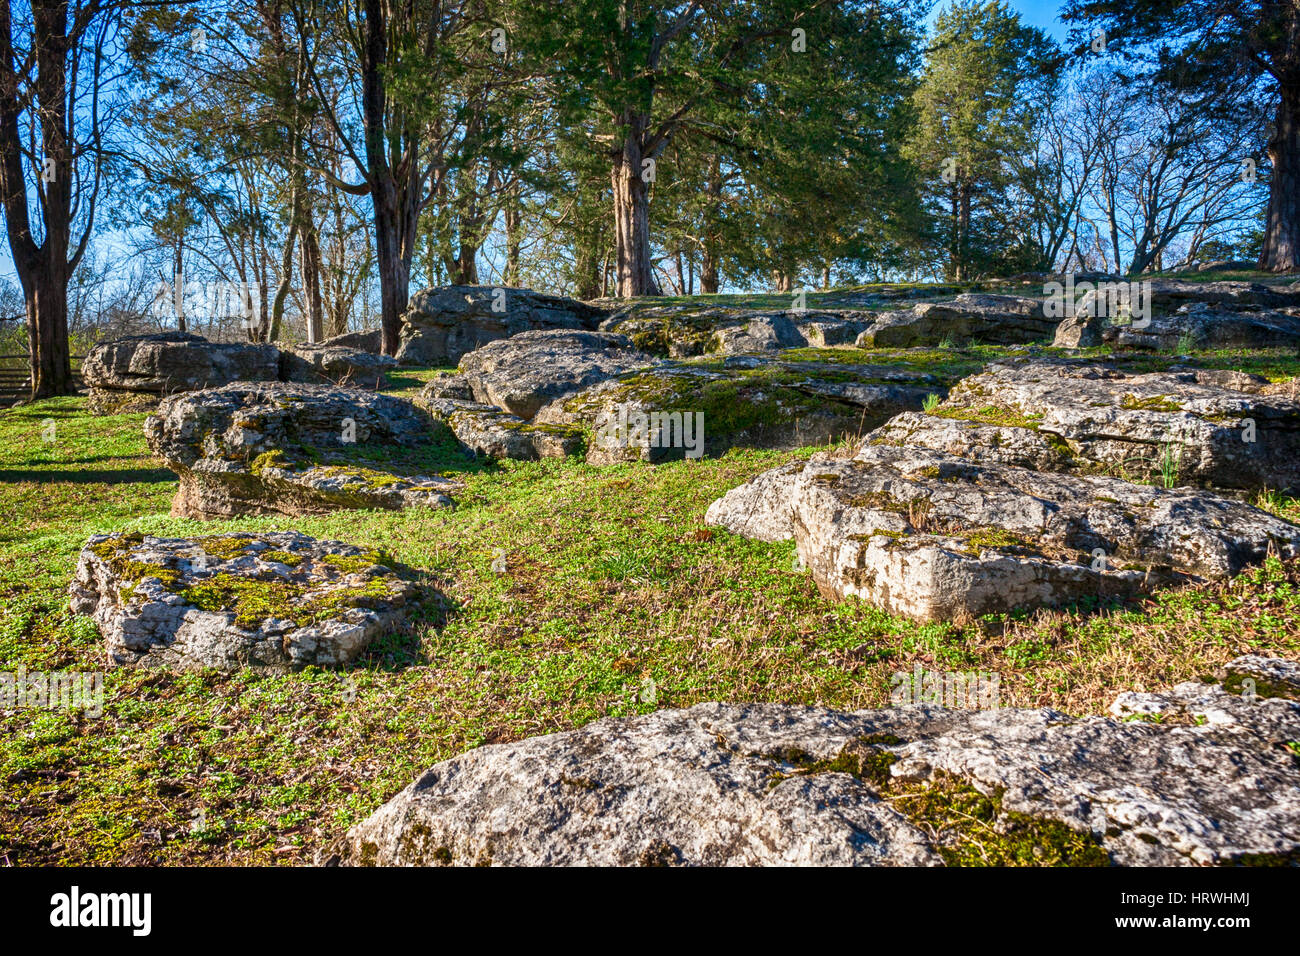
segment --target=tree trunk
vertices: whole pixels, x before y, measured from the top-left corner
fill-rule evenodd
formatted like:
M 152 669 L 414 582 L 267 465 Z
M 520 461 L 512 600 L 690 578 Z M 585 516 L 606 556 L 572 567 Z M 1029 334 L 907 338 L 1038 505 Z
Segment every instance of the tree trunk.
M 1300 268 L 1300 90 L 1284 88 L 1276 117 L 1274 134 L 1268 145 L 1272 171 L 1264 240 L 1259 265 L 1260 270 L 1288 271 Z
M 381 0 L 365 0 L 365 45 L 362 72 L 362 102 L 365 131 L 365 148 L 374 216 L 374 235 L 379 283 L 383 354 L 395 355 L 399 346 L 402 318 L 408 304 L 411 261 L 414 253 L 416 220 L 419 208 L 420 166 L 421 157 L 417 133 L 411 128 L 393 129 L 389 127 L 385 81 L 390 8 Z M 402 141 L 397 168 L 403 170 L 403 177 L 399 182 L 388 153 L 392 141 Z
M 174 310 L 177 322 L 178 331 L 183 333 L 187 331 L 187 319 L 184 304 L 183 253 L 183 243 L 179 239 L 175 247 L 172 290 Z
M 36 70 L 33 105 L 26 107 L 19 100 L 10 3 L 0 2 L 0 200 L 4 207 L 6 231 L 16 271 L 24 293 L 28 327 L 30 370 L 33 400 L 74 392 L 68 343 L 67 284 L 81 251 L 70 258 L 74 161 L 69 146 L 67 63 L 69 48 L 67 3 L 44 0 L 30 4 Z M 23 114 L 27 108 L 39 121 L 40 154 L 32 159 L 36 188 L 44 192 L 39 207 L 45 239 L 37 246 L 30 224 L 27 182 L 23 167 Z M 43 175 L 49 163 L 49 178 Z
M 463 285 L 479 285 L 479 276 L 477 268 L 477 247 L 462 240 L 459 245 L 459 253 L 452 266 L 452 283 Z
M 621 152 L 616 156 L 611 175 L 614 209 L 616 267 L 617 271 L 617 295 L 622 298 L 638 296 L 656 296 L 661 294 L 653 272 L 650 241 L 648 184 L 643 177 L 643 160 L 641 138 L 645 125 L 643 117 L 634 117 Z
M 511 287 L 518 287 L 521 281 L 520 270 L 521 242 L 521 211 L 519 201 L 519 192 L 517 184 L 511 191 L 504 209 L 504 221 L 506 237 L 506 252 L 505 283 Z
M 971 276 L 970 251 L 970 228 L 971 194 L 972 188 L 970 182 L 963 182 L 959 188 L 960 202 L 960 208 L 958 262 L 958 281 L 967 281 Z
M 706 239 L 702 247 L 700 273 L 700 290 L 702 294 L 717 294 L 719 282 L 718 263 L 715 248 L 710 240 Z
M 958 187 L 955 183 L 951 189 L 950 202 L 951 206 L 950 219 L 949 260 L 946 271 L 946 279 L 950 281 L 960 280 L 961 276 L 960 249 L 961 244 L 960 235 L 960 204 Z
M 74 391 L 67 334 L 67 313 L 66 278 L 51 276 L 48 272 L 37 279 L 29 313 L 29 334 L 32 382 L 32 395 L 33 399 L 69 394 Z
M 306 333 L 308 342 L 320 342 L 324 337 L 324 322 L 320 282 L 321 260 L 316 228 L 312 222 L 308 221 L 303 224 L 300 234 L 299 246 L 300 250 L 300 272 L 303 284 L 305 306 L 307 311 L 306 320 Z
M 259 322 L 255 324 L 249 323 L 247 329 L 249 339 L 254 342 L 278 340 L 283 318 L 285 304 L 289 291 L 292 275 L 292 255 L 298 229 L 297 221 L 291 222 L 289 232 L 282 249 L 280 276 L 275 294 L 270 307 L 270 314 L 263 313 Z

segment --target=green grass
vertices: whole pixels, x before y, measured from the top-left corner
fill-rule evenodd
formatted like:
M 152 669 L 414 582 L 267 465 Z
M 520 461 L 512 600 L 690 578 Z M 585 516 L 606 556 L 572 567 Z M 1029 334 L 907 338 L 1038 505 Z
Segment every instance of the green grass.
M 90 533 L 116 531 L 177 535 L 288 529 L 386 551 L 438 590 L 409 627 L 377 642 L 354 668 L 278 676 L 116 669 L 106 672 L 103 716 L 57 711 L 0 712 L 0 863 L 299 863 L 393 795 L 431 764 L 477 746 L 575 727 L 596 719 L 717 700 L 813 703 L 848 709 L 887 706 L 893 673 L 914 666 L 999 672 L 1003 705 L 1048 705 L 1076 713 L 1101 713 L 1118 691 L 1140 686 L 1152 690 L 1213 672 L 1217 664 L 1246 651 L 1295 657 L 1300 651 L 1300 567 L 1273 562 L 1224 586 L 1168 591 L 1140 603 L 987 617 L 966 626 L 904 622 L 858 602 L 824 602 L 789 544 L 764 545 L 703 526 L 706 505 L 735 484 L 800 454 L 736 450 L 718 459 L 592 468 L 577 460 L 456 466 L 466 483 L 455 511 L 347 512 L 302 519 L 260 517 L 207 523 L 168 516 L 176 478 L 149 458 L 138 415 L 91 418 L 79 397 L 0 411 L 0 506 L 8 517 L 0 534 L 0 671 L 103 670 L 104 655 L 95 624 L 69 613 L 66 594 L 79 551 Z M 1259 503 L 1293 519 L 1300 515 L 1297 500 L 1269 493 Z M 452 451 L 435 446 L 413 465 L 446 466 Z M 402 371 L 400 389 L 415 390 L 427 373 Z M 41 440 L 45 421 L 54 420 L 54 441 Z

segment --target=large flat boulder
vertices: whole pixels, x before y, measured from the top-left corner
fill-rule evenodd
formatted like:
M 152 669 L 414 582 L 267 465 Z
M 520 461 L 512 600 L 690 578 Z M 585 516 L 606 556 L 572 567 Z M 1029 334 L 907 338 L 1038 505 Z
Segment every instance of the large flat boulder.
M 243 343 L 215 343 L 197 335 L 178 332 L 165 332 L 123 338 L 97 344 L 90 349 L 82 363 L 81 375 L 89 391 L 92 410 L 102 413 L 148 408 L 164 395 L 224 385 L 236 381 L 276 381 L 280 376 L 280 353 L 274 346 Z
M 1105 364 L 1031 360 L 995 363 L 983 372 L 960 381 L 932 414 L 981 423 L 1026 428 L 1072 458 L 1076 467 L 1173 484 L 1195 483 L 1236 489 L 1300 489 L 1300 403 L 1283 395 L 1268 394 L 1251 376 L 1216 375 L 1192 370 L 1136 374 Z M 969 439 L 987 450 L 989 433 L 969 433 Z
M 1300 763 L 1278 743 L 1300 735 L 1300 704 L 1282 699 L 1258 701 L 1226 693 L 1219 685 L 1187 683 L 1150 698 L 1162 715 L 1160 723 L 1099 717 L 1076 719 L 1048 709 L 958 710 L 922 703 L 854 713 L 778 704 L 704 704 L 629 718 L 607 718 L 578 729 L 480 748 L 437 764 L 345 835 L 337 857 L 351 865 L 717 866 L 734 865 L 1189 865 L 1288 862 L 1300 851 Z
M 1046 316 L 1042 299 L 1019 296 L 991 294 L 963 294 L 950 301 L 918 303 L 909 310 L 882 313 L 856 338 L 858 348 L 934 346 L 950 341 L 956 344 L 975 342 L 993 344 L 1022 344 L 1048 339 L 1054 334 L 1059 320 Z
M 626 461 L 659 461 L 719 454 L 732 447 L 793 448 L 829 443 L 866 432 L 902 410 L 921 407 L 927 395 L 945 391 L 934 376 L 902 365 L 809 362 L 761 356 L 734 356 L 725 358 L 669 362 L 615 377 L 544 407 L 533 420 L 535 424 L 578 425 L 588 433 L 587 462 L 595 465 Z
M 1056 330 L 1052 345 L 1062 348 L 1090 348 L 1105 345 L 1159 349 L 1191 348 L 1195 349 L 1289 347 L 1300 341 L 1300 322 L 1284 310 L 1300 308 L 1300 290 L 1293 286 L 1243 282 L 1202 282 L 1142 278 L 1069 287 L 1064 292 L 1066 312 Z
M 338 666 L 353 660 L 373 638 L 404 622 L 417 589 L 384 553 L 332 541 L 318 541 L 295 531 L 174 538 L 121 534 L 92 536 L 82 551 L 70 591 L 72 611 L 93 617 L 102 632 L 111 664 L 286 671 L 309 666 Z
M 1102 344 L 1130 348 L 1180 350 L 1291 348 L 1300 347 L 1300 317 L 1286 312 L 1267 310 L 1227 310 L 1208 304 L 1196 303 L 1182 308 L 1171 314 L 1153 317 L 1148 323 L 1110 324 L 1101 329 Z
M 565 297 L 542 294 L 530 290 L 484 286 L 450 286 L 425 290 L 412 296 L 403 324 L 397 359 L 402 364 L 431 365 L 456 364 L 465 354 L 491 342 L 529 330 L 544 329 L 594 329 L 607 313 L 604 309 Z
M 656 361 L 653 357 L 636 349 L 626 337 L 614 333 L 561 329 L 527 331 L 481 346 L 461 358 L 458 370 L 460 381 L 470 389 L 473 399 L 524 419 L 531 419 L 544 405 L 620 374 L 647 367 Z
M 727 508 L 714 513 L 713 522 L 745 534 L 742 516 L 747 496 L 765 510 L 764 539 L 778 538 L 785 517 L 801 558 L 824 596 L 834 599 L 857 597 L 890 613 L 920 620 L 964 620 L 1013 609 L 1065 605 L 1085 598 L 1132 595 L 1154 587 L 1227 578 L 1273 553 L 1288 557 L 1300 554 L 1300 528 L 1240 501 L 1193 489 L 1168 490 L 1104 477 L 1049 473 L 991 462 L 978 462 L 925 448 L 866 443 L 852 459 L 816 455 L 789 487 L 789 508 L 783 512 L 764 496 L 763 484 L 754 482 L 735 492 Z
M 1186 305 L 1193 303 L 1237 309 L 1279 309 L 1289 307 L 1300 307 L 1300 283 L 1273 284 L 1243 281 L 1217 281 L 1203 282 L 1167 279 L 1152 279 L 1150 285 L 1152 310 L 1154 314 L 1164 314 L 1176 311 Z
M 144 424 L 150 449 L 180 476 L 180 486 L 173 504 L 173 514 L 191 517 L 224 517 L 245 514 L 279 513 L 293 515 L 351 508 L 451 507 L 451 494 L 461 486 L 456 480 L 434 475 L 400 474 L 366 464 L 356 453 L 361 446 L 412 447 L 428 439 L 430 424 L 409 402 L 359 389 L 307 384 L 267 383 L 238 383 L 221 388 L 186 393 L 166 398 Z

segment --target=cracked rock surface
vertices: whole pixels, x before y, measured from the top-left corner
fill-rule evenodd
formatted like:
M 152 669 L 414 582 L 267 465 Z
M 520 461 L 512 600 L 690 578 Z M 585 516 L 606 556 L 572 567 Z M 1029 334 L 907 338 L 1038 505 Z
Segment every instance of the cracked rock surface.
M 510 414 L 526 419 L 532 418 L 543 405 L 620 374 L 651 365 L 657 360 L 634 348 L 626 337 L 612 333 L 575 330 L 536 330 L 523 332 L 483 346 L 463 356 L 458 367 L 458 378 L 470 391 L 475 401 L 497 407 Z
M 1164 489 L 1102 477 L 1047 473 L 991 462 L 976 462 L 931 449 L 867 444 L 852 459 L 815 455 L 796 478 L 784 473 L 741 486 L 710 511 L 709 522 L 767 541 L 792 536 L 822 595 L 835 599 L 855 596 L 891 613 L 922 620 L 964 619 L 1021 607 L 1056 606 L 1087 597 L 1126 595 L 1165 585 L 1225 578 L 1275 552 L 1285 558 L 1300 554 L 1300 527 L 1239 501 L 1195 489 Z M 777 507 L 788 488 L 788 508 Z
M 355 453 L 358 445 L 410 447 L 427 440 L 429 422 L 411 403 L 363 390 L 335 386 L 275 383 L 238 383 L 222 387 L 167 397 L 144 425 L 149 448 L 180 476 L 180 486 L 173 503 L 173 515 L 205 518 L 268 513 L 295 515 L 349 508 L 449 507 L 461 483 L 445 476 L 396 474 L 359 464 Z
M 1285 490 L 1300 487 L 1300 403 L 1283 395 L 1264 394 L 1256 383 L 1223 377 L 1232 388 L 1196 371 L 1135 373 L 1096 363 L 1037 361 L 999 362 L 955 385 L 935 414 L 981 421 L 1008 421 L 1053 439 L 1082 465 L 1090 464 L 1139 478 L 1160 476 L 1167 467 L 1175 484 L 1194 483 L 1226 488 L 1254 489 L 1265 487 Z M 971 436 L 982 445 L 988 436 Z
M 934 376 L 899 366 L 793 361 L 756 355 L 664 363 L 624 374 L 547 405 L 534 417 L 535 424 L 576 425 L 590 433 L 586 460 L 591 464 L 609 464 L 624 461 L 663 461 L 685 457 L 684 442 L 675 440 L 675 427 L 650 425 L 642 435 L 622 425 L 640 415 L 702 416 L 703 437 L 703 454 L 718 455 L 732 447 L 790 448 L 829 443 L 866 432 L 902 410 L 921 407 L 927 395 L 945 391 Z
M 629 718 L 606 718 L 575 730 L 476 749 L 437 764 L 348 833 L 339 850 L 342 862 L 355 865 L 922 865 L 962 864 L 1183 865 L 1294 861 L 1300 849 L 1300 760 L 1285 744 L 1300 735 L 1300 706 L 1288 699 L 1249 699 L 1212 684 L 1186 683 L 1147 698 L 1162 718 L 1158 724 L 1118 707 L 1128 718 L 1073 718 L 1051 710 L 951 710 L 923 703 L 855 713 L 786 705 L 710 703 Z
M 334 541 L 319 541 L 294 531 L 251 534 L 227 534 L 188 538 L 164 538 L 126 534 L 92 536 L 82 552 L 70 590 L 72 611 L 94 617 L 104 639 L 110 663 L 121 665 L 212 667 L 227 671 L 248 668 L 285 672 L 310 665 L 337 666 L 353 660 L 373 638 L 403 623 L 416 587 L 399 574 L 386 554 Z
M 489 457 L 528 460 L 547 458 L 562 458 L 582 453 L 586 441 L 580 429 L 569 426 L 535 425 L 489 404 L 437 396 L 452 389 L 445 383 L 437 382 L 426 388 L 416 402 L 434 418 L 446 424 L 464 447 L 477 454 Z
M 439 365 L 458 362 L 462 356 L 490 342 L 533 329 L 593 329 L 607 314 L 604 309 L 572 299 L 521 289 L 484 286 L 448 286 L 424 290 L 413 295 L 403 321 L 397 359 L 402 364 Z
M 280 353 L 274 346 L 243 343 L 215 343 L 192 333 L 164 332 L 123 338 L 97 344 L 90 349 L 81 365 L 81 376 L 90 391 L 92 412 L 103 413 L 140 410 L 151 406 L 163 395 L 225 385 L 234 381 L 276 381 L 280 373 Z
M 919 303 L 908 310 L 881 313 L 858 337 L 855 344 L 861 348 L 935 346 L 947 339 L 963 342 L 971 341 L 998 344 L 1018 344 L 1038 341 L 1053 336 L 1059 320 L 1045 316 L 1042 299 L 1010 295 L 968 293 L 960 295 L 951 301 Z

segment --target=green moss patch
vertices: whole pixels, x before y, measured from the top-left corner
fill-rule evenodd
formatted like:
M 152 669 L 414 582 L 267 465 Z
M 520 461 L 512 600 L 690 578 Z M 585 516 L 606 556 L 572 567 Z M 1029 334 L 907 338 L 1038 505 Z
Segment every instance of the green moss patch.
M 338 589 L 319 596 L 309 597 L 310 589 L 303 585 L 281 580 L 264 580 L 223 573 L 177 591 L 186 602 L 204 611 L 234 613 L 236 626 L 246 629 L 254 629 L 270 618 L 287 619 L 301 626 L 332 617 L 347 609 L 370 606 L 391 596 L 384 580 L 376 579 L 361 587 Z
M 1060 822 L 1007 810 L 1002 805 L 1001 792 L 988 796 L 966 782 L 942 774 L 929 784 L 906 788 L 893 797 L 893 806 L 930 837 L 937 851 L 949 866 L 1049 866 L 1094 867 L 1111 865 L 1109 854 L 1091 834 L 1073 829 Z

